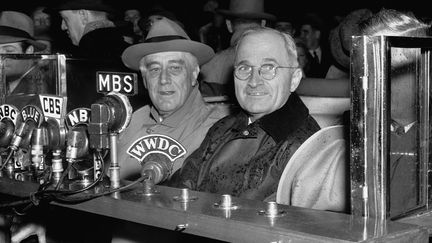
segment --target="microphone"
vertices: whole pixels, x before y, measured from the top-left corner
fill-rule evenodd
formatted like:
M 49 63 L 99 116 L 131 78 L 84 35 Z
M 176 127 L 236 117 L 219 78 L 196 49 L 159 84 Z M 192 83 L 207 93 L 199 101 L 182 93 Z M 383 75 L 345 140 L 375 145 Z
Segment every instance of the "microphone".
M 154 161 L 155 160 L 151 160 L 141 164 L 142 167 L 141 172 L 141 176 L 146 177 L 150 180 L 155 184 L 157 184 L 166 180 L 170 174 L 171 168 L 172 168 L 171 163 L 168 162 L 164 160 Z
M 97 150 L 110 148 L 110 158 L 111 160 L 109 170 L 110 183 L 112 188 L 120 188 L 120 167 L 117 158 L 117 142 L 118 134 L 126 129 L 130 122 L 132 113 L 132 108 L 128 99 L 125 95 L 115 92 L 111 92 L 95 103 L 91 105 L 91 117 L 88 129 L 89 133 L 90 147 Z
M 89 143 L 87 135 L 87 132 L 85 127 L 80 126 L 78 127 L 71 128 L 73 129 L 67 133 L 67 140 L 66 153 L 65 157 L 67 162 L 71 163 L 75 162 L 78 159 L 88 155 L 89 153 Z
M 33 129 L 40 126 L 44 119 L 42 112 L 38 107 L 31 105 L 27 105 L 22 109 L 21 113 L 22 122 L 15 131 L 11 141 L 10 146 L 9 144 L 10 151 L 4 163 L 1 168 L 2 170 L 7 163 L 8 165 L 8 170 L 12 170 L 16 167 L 22 167 L 17 164 L 13 166 L 10 161 L 15 152 L 21 147 L 26 148 L 30 145 L 30 140 L 32 135 Z
M 48 138 L 47 129 L 44 127 L 39 127 L 34 129 L 31 138 L 31 156 L 32 167 L 36 170 L 34 171 L 40 170 L 44 170 L 45 168 L 45 156 L 46 148 L 48 144 Z
M 10 144 L 15 130 L 15 126 L 13 122 L 10 120 L 5 120 L 7 119 L 0 121 L 0 147 L 2 148 L 6 148 Z
M 0 148 L 5 148 L 9 146 L 12 140 L 13 135 L 15 131 L 16 126 L 20 124 L 21 122 L 21 118 L 19 110 L 15 107 L 11 105 L 4 104 L 0 106 Z
M 68 163 L 66 170 L 61 173 L 56 173 L 54 179 L 57 183 L 54 189 L 58 190 L 62 184 L 64 179 L 67 174 L 69 179 L 76 178 L 74 170 L 72 170 L 72 164 L 80 158 L 85 157 L 88 153 L 88 140 L 86 130 L 84 127 L 80 126 L 79 127 L 75 127 L 70 130 L 67 135 L 67 142 L 65 158 Z
M 16 151 L 20 147 L 27 147 L 30 145 L 30 141 L 33 129 L 40 126 L 44 120 L 44 117 L 42 113 L 41 109 L 36 106 L 31 105 L 27 105 L 22 109 L 21 113 L 22 121 L 23 121 L 20 125 L 16 130 L 13 136 L 10 146 L 12 150 Z
M 132 108 L 126 95 L 114 92 L 110 92 L 95 103 L 91 105 L 91 116 L 88 129 L 90 144 L 90 148 L 99 149 L 109 148 L 109 134 L 120 133 L 128 126 L 131 119 L 132 112 Z
M 47 133 L 48 142 L 47 146 L 49 150 L 60 150 L 64 149 L 66 145 L 66 141 L 67 129 L 63 126 L 60 123 L 60 122 L 53 118 L 48 117 L 43 125 L 46 129 Z

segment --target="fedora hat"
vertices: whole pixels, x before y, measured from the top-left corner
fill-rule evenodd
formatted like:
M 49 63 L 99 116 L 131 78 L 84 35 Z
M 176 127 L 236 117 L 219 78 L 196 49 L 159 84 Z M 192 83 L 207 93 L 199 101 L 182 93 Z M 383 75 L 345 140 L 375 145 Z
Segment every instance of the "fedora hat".
M 49 9 L 46 10 L 46 12 L 50 13 L 54 11 L 71 10 L 80 10 L 82 9 L 87 10 L 100 11 L 109 13 L 113 13 L 117 11 L 114 8 L 107 4 L 102 1 L 104 0 L 69 0 L 67 1 L 63 1 Z
M 12 43 L 17 42 L 27 42 L 35 48 L 35 51 L 41 51 L 45 49 L 46 45 L 42 43 L 38 42 L 34 39 L 34 25 L 32 19 L 27 15 L 23 13 L 14 11 L 2 11 L 0 14 L 0 44 Z
M 335 183 L 345 179 L 345 173 L 348 173 L 343 165 L 347 160 L 349 155 L 346 150 L 347 142 L 344 135 L 346 128 L 342 125 L 336 125 L 323 128 L 308 138 L 294 153 L 286 165 L 280 178 L 276 195 L 276 202 L 282 204 L 319 209 L 325 209 L 330 205 L 333 207 L 344 207 L 345 195 L 335 193 L 331 198 L 320 195 L 324 191 L 331 191 L 338 192 L 345 190 L 345 183 Z M 336 176 L 332 180 L 322 184 L 322 180 L 316 180 L 310 178 L 316 178 L 317 175 L 327 175 L 329 172 Z M 321 190 L 311 190 L 312 188 Z
M 130 46 L 122 53 L 122 62 L 128 67 L 134 70 L 139 70 L 139 63 L 142 58 L 147 55 L 162 52 L 176 51 L 183 52 L 189 52 L 197 58 L 199 65 L 204 64 L 214 56 L 214 52 L 211 47 L 200 42 L 192 41 L 182 28 L 175 22 L 165 17 L 161 18 L 163 19 L 154 22 L 150 28 L 145 40 L 141 43 Z
M 352 36 L 361 35 L 360 30 L 360 23 L 364 21 L 373 15 L 372 11 L 368 9 L 358 9 L 351 12 L 341 21 L 339 25 L 332 29 L 329 35 L 330 49 L 333 56 L 336 62 L 345 68 L 349 69 L 350 63 L 350 53 L 352 40 Z
M 229 10 L 223 9 L 216 9 L 216 13 L 217 12 L 229 18 L 233 18 L 256 19 L 261 19 L 272 20 L 272 21 L 276 20 L 276 16 L 268 13 L 264 13 L 264 0 L 230 0 Z

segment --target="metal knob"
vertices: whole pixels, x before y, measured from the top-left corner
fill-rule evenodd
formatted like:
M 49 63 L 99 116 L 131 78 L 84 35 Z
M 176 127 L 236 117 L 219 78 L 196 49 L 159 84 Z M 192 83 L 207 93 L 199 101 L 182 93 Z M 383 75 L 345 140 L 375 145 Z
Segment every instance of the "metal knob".
M 238 206 L 234 204 L 233 204 L 231 195 L 227 194 L 225 194 L 221 196 L 221 201 L 219 203 L 215 203 L 214 206 L 214 208 L 228 210 L 226 209 L 234 210 L 238 208 Z
M 173 198 L 175 201 L 184 202 L 194 201 L 198 199 L 199 198 L 195 196 L 191 196 L 189 193 L 189 189 L 185 188 L 182 188 L 181 190 L 181 194 L 178 196 L 174 196 Z
M 276 202 L 272 201 L 273 202 L 268 202 L 267 205 L 266 210 L 260 210 L 258 213 L 258 214 L 263 215 L 267 217 L 280 217 L 285 215 L 286 214 L 285 211 L 281 210 L 278 209 L 278 205 Z

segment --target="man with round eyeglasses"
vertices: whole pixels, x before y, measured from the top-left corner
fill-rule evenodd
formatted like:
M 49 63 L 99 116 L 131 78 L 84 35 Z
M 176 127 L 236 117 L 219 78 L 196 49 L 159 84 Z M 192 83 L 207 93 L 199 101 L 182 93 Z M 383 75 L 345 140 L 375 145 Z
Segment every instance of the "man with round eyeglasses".
M 178 187 L 186 187 L 194 190 L 231 195 L 244 198 L 260 200 L 274 200 L 280 177 L 286 165 L 294 153 L 306 139 L 320 129 L 317 123 L 309 114 L 308 110 L 295 91 L 302 77 L 302 72 L 298 65 L 296 50 L 296 46 L 293 39 L 288 35 L 270 28 L 259 28 L 246 31 L 241 37 L 236 47 L 236 51 L 234 71 L 235 91 L 236 97 L 242 110 L 237 113 L 228 116 L 215 123 L 209 131 L 200 147 L 186 159 L 182 167 L 172 178 L 171 185 Z M 335 192 L 332 188 L 333 184 L 331 179 L 335 172 L 332 167 L 317 165 L 308 167 L 308 174 L 312 169 L 321 175 L 311 179 L 315 184 L 310 189 L 300 192 L 293 189 L 293 197 L 301 197 L 305 199 L 296 201 L 308 201 L 308 204 L 292 205 L 310 207 L 320 209 L 343 210 L 339 198 L 337 202 L 333 201 Z M 301 169 L 297 176 L 303 177 Z

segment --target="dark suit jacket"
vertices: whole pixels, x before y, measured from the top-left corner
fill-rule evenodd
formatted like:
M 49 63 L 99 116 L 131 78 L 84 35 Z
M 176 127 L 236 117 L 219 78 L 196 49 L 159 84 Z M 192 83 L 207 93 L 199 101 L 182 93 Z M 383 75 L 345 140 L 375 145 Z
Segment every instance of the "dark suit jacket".
M 322 54 L 321 57 L 321 63 L 316 63 L 313 61 L 311 62 L 310 69 L 305 73 L 307 77 L 314 78 L 325 78 L 326 75 L 330 66 L 335 63 L 333 56 L 332 56 L 329 48 L 328 45 L 322 44 L 321 47 Z

